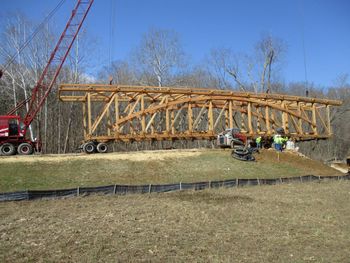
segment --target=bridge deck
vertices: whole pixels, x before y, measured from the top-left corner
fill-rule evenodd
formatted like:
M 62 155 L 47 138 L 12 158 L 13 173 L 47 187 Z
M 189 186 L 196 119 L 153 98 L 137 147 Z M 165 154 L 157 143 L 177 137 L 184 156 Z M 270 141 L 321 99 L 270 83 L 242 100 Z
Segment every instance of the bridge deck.
M 331 106 L 341 106 L 341 101 L 276 94 L 260 94 L 200 88 L 185 88 L 115 85 L 93 84 L 62 84 L 59 88 L 59 99 L 64 102 L 80 102 L 82 105 L 84 140 L 109 141 L 156 140 L 197 139 L 208 139 L 215 138 L 217 133 L 227 128 L 237 127 L 249 137 L 264 136 L 270 136 L 274 134 L 276 128 L 283 127 L 287 135 L 298 140 L 327 139 L 332 135 L 332 131 L 330 122 Z

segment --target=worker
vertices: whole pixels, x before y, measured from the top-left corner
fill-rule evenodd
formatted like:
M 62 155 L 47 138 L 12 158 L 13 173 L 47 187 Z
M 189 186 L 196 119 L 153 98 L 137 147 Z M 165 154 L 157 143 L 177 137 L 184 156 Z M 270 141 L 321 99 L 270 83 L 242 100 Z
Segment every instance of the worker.
M 261 147 L 261 143 L 262 137 L 260 136 L 259 135 L 256 139 L 256 144 L 258 149 L 262 148 Z
M 275 134 L 273 138 L 274 142 L 274 145 L 276 150 L 282 152 L 282 146 L 283 140 L 280 134 L 276 134 L 276 136 Z

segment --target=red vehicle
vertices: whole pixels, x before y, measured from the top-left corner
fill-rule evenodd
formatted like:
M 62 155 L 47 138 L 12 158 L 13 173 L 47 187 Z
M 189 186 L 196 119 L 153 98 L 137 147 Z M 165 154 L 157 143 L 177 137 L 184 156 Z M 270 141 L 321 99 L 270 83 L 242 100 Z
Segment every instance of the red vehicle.
M 27 155 L 32 154 L 35 150 L 40 152 L 40 142 L 26 139 L 26 134 L 30 125 L 35 118 L 37 114 L 41 109 L 55 82 L 66 59 L 84 21 L 94 1 L 95 0 L 78 0 L 65 27 L 38 81 L 32 91 L 31 97 L 19 103 L 15 108 L 11 110 L 5 115 L 0 115 L 0 155 L 12 155 L 18 153 L 18 154 Z M 23 118 L 14 114 L 25 105 L 29 106 L 26 114 Z M 6 69 L 9 63 L 0 72 L 0 79 L 4 74 Z M 14 61 L 14 57 L 11 58 L 10 63 Z

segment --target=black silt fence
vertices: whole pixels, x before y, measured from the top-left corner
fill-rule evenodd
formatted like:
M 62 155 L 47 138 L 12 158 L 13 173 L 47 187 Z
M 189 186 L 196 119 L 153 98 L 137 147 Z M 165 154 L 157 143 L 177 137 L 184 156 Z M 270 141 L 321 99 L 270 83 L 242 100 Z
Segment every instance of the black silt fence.
M 30 200 L 54 198 L 59 198 L 80 196 L 84 196 L 92 194 L 116 194 L 120 195 L 131 194 L 160 193 L 184 190 L 202 190 L 211 188 L 252 186 L 263 185 L 272 185 L 285 183 L 302 182 L 307 182 L 329 180 L 350 180 L 350 174 L 342 176 L 318 176 L 310 175 L 295 177 L 290 177 L 270 179 L 231 179 L 225 180 L 204 182 L 184 183 L 166 184 L 162 185 L 158 184 L 138 185 L 113 185 L 93 187 L 82 187 L 66 189 L 50 190 L 34 190 L 0 193 L 0 202 L 7 201 L 15 201 Z

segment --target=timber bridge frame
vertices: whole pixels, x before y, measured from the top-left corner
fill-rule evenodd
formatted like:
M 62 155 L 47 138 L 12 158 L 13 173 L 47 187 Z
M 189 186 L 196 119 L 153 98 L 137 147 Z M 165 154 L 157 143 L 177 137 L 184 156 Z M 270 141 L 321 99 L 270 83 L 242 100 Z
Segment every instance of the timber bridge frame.
M 279 127 L 284 128 L 286 135 L 297 140 L 327 139 L 332 135 L 332 131 L 330 122 L 331 106 L 341 106 L 341 101 L 275 94 L 261 94 L 202 88 L 187 88 L 117 85 L 97 84 L 61 84 L 59 88 L 59 99 L 64 102 L 78 102 L 82 103 L 84 140 L 101 142 L 116 141 L 127 141 L 193 139 L 214 139 L 218 133 L 228 128 L 237 127 L 251 139 L 258 136 L 271 137 Z

